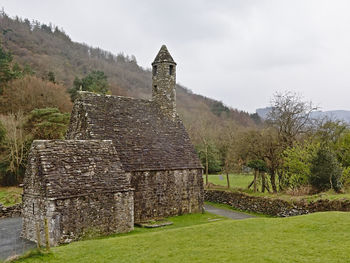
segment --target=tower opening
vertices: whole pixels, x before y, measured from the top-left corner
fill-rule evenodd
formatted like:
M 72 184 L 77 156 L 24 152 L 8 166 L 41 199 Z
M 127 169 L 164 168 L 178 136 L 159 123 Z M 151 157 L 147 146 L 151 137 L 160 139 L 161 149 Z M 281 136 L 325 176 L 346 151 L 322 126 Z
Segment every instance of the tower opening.
M 157 72 L 157 66 L 155 66 L 157 65 L 153 66 L 153 76 L 156 76 Z
M 173 65 L 170 65 L 169 68 L 169 75 L 172 75 L 173 73 Z

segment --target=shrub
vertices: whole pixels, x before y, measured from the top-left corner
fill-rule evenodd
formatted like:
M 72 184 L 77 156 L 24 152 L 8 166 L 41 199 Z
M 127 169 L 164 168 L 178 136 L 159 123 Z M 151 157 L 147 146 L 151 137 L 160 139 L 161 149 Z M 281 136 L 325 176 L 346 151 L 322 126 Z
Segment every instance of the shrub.
M 315 187 L 320 190 L 327 190 L 331 188 L 338 192 L 341 188 L 341 182 L 342 170 L 337 160 L 336 156 L 329 148 L 325 147 L 321 147 L 317 152 L 316 156 L 312 159 L 311 164 L 311 172 L 310 183 Z
M 315 143 L 310 143 L 306 142 L 304 145 L 297 144 L 293 147 L 287 148 L 283 153 L 283 172 L 284 170 L 282 181 L 283 186 L 293 189 L 296 189 L 303 186 L 307 186 L 309 184 L 309 180 L 311 176 L 311 160 L 315 157 L 316 153 L 319 148 L 319 144 Z
M 70 117 L 69 113 L 62 113 L 56 108 L 45 108 L 41 109 L 36 109 L 31 112 L 25 124 L 25 128 L 30 135 L 31 133 L 32 139 L 63 139 L 67 129 Z
M 343 165 L 341 166 L 349 167 L 350 165 L 350 132 L 349 130 L 345 130 L 347 131 L 343 133 L 337 141 L 334 146 L 339 162 Z
M 343 169 L 342 178 L 342 184 L 347 187 L 349 187 L 350 185 L 350 167 L 347 167 Z

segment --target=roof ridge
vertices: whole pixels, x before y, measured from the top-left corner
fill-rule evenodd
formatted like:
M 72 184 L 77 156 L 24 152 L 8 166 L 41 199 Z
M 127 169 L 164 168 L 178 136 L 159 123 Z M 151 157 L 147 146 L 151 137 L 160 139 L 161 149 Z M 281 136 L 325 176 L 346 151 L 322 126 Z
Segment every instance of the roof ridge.
M 93 97 L 110 98 L 115 98 L 127 100 L 131 100 L 147 102 L 152 102 L 152 100 L 150 99 L 137 98 L 133 97 L 125 96 L 114 95 L 100 94 L 92 92 L 86 91 L 79 91 L 78 94 L 79 94 L 78 99 L 83 99 L 89 97 Z

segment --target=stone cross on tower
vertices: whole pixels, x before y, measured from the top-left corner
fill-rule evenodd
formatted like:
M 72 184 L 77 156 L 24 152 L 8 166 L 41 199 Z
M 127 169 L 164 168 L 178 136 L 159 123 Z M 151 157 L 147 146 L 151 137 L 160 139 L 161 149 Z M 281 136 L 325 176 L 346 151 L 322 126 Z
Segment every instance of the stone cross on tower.
M 172 119 L 174 120 L 176 116 L 176 93 L 175 89 L 176 79 L 176 64 L 170 54 L 165 45 L 163 45 L 157 55 L 152 65 L 152 100 L 159 105 L 162 111 Z

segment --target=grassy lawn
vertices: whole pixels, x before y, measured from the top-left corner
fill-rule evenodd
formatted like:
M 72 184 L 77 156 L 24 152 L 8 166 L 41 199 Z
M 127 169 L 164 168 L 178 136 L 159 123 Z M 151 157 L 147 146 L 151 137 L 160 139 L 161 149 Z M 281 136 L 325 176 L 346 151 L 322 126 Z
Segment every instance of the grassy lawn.
M 145 231 L 101 239 L 82 241 L 59 247 L 53 248 L 52 253 L 41 256 L 37 256 L 20 260 L 19 262 L 147 262 L 274 262 L 349 262 L 350 248 L 350 213 L 338 212 L 326 212 L 287 218 L 257 218 L 242 220 L 225 220 L 179 227 L 167 228 L 155 231 Z M 208 216 L 207 214 L 198 216 L 199 221 Z
M 251 183 L 253 179 L 253 175 L 251 174 L 229 174 L 230 186 L 230 188 L 247 188 L 250 183 Z M 209 182 L 215 184 L 215 185 L 219 185 L 227 187 L 227 183 L 226 176 L 225 174 L 217 175 L 208 175 Z M 205 174 L 203 177 L 205 183 Z
M 257 196 L 264 196 L 272 198 L 279 198 L 288 201 L 296 201 L 305 200 L 309 202 L 318 200 L 322 199 L 333 200 L 346 199 L 350 200 L 350 188 L 344 189 L 344 193 L 336 193 L 332 190 L 312 195 L 297 195 L 293 196 L 284 192 L 272 193 L 265 192 L 265 193 L 258 192 L 254 193 L 252 187 L 249 189 L 246 187 L 252 182 L 253 178 L 253 174 L 229 174 L 230 182 L 230 191 L 238 191 L 246 193 L 250 195 Z M 209 182 L 219 186 L 223 186 L 227 187 L 226 175 L 209 175 Z M 217 188 L 221 190 L 225 188 Z M 205 181 L 205 174 L 204 176 L 204 183 Z M 215 188 L 210 189 L 216 189 Z
M 0 187 L 0 203 L 4 205 L 5 206 L 10 206 L 21 202 L 21 200 L 22 188 L 16 187 Z
M 147 233 L 166 231 L 173 229 L 181 228 L 196 225 L 206 224 L 211 222 L 213 221 L 217 221 L 228 220 L 227 218 L 209 213 L 205 212 L 206 213 L 191 214 L 187 214 L 185 215 L 166 218 L 166 221 L 170 221 L 174 223 L 173 224 L 165 227 L 155 228 L 149 228 L 135 227 L 133 231 L 128 233 L 122 234 L 118 234 L 109 236 L 108 238 L 124 236 L 125 235 L 129 236 L 132 235 Z
M 311 195 L 291 195 L 284 192 L 272 193 L 264 192 L 266 193 L 259 192 L 255 192 L 254 194 L 253 190 L 249 189 L 238 189 L 230 188 L 230 191 L 237 192 L 237 191 L 246 193 L 247 194 L 254 196 L 259 196 L 263 197 L 263 196 L 271 198 L 278 198 L 287 201 L 295 202 L 296 201 L 301 201 L 303 200 L 309 202 L 314 202 L 318 200 L 350 200 L 350 189 L 345 189 L 345 193 L 337 193 L 332 190 Z

